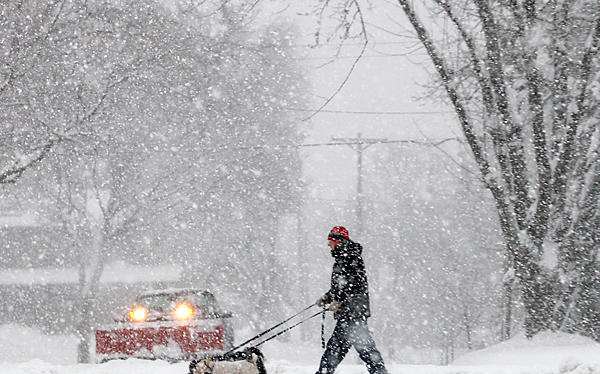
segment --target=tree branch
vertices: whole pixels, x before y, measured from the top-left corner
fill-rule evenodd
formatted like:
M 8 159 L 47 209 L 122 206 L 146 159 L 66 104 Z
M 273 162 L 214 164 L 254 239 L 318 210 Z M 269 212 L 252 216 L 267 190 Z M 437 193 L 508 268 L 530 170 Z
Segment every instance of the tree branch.
M 0 184 L 15 183 L 18 178 L 28 169 L 40 162 L 47 157 L 50 152 L 60 141 L 60 138 L 55 140 L 51 140 L 44 145 L 41 150 L 37 156 L 29 160 L 22 165 L 16 165 L 0 173 Z
M 361 50 L 359 54 L 354 61 L 342 82 L 338 87 L 315 112 L 311 114 L 307 117 L 302 120 L 307 121 L 311 119 L 329 104 L 333 99 L 343 88 L 349 80 L 350 77 L 354 71 L 358 63 L 364 54 L 365 51 L 368 44 L 368 40 L 365 23 L 362 12 L 360 6 L 356 0 L 352 0 L 351 3 L 353 3 L 357 10 L 357 15 L 359 19 L 361 27 L 361 35 L 363 35 L 364 41 Z M 352 24 L 348 24 L 345 36 L 347 37 L 347 33 Z M 325 8 L 329 1 L 327 0 L 324 5 L 322 9 Z M 318 39 L 318 33 L 317 36 Z
M 488 58 L 490 79 L 495 93 L 495 102 L 503 124 L 508 134 L 508 138 L 506 144 L 508 148 L 508 156 L 513 174 L 512 182 L 515 192 L 518 197 L 514 204 L 514 209 L 520 229 L 524 229 L 528 226 L 527 217 L 527 212 L 528 208 L 531 204 L 528 194 L 528 187 L 527 170 L 524 158 L 523 142 L 521 128 L 514 123 L 509 107 L 508 95 L 502 65 L 502 60 L 500 54 L 501 49 L 498 42 L 499 38 L 496 32 L 495 22 L 491 10 L 489 9 L 487 0 L 475 0 L 483 26 L 483 30 L 486 42 L 486 49 Z
M 600 41 L 600 18 L 595 23 L 590 45 L 583 54 L 581 65 L 580 83 L 579 94 L 576 99 L 577 112 L 571 115 L 571 120 L 567 122 L 567 132 L 564 140 L 561 145 L 562 151 L 559 155 L 554 174 L 554 178 L 553 189 L 556 195 L 556 203 L 562 206 L 565 200 L 567 191 L 566 185 L 567 185 L 568 174 L 571 168 L 573 158 L 576 152 L 576 137 L 581 118 L 585 116 L 588 110 L 586 101 L 586 97 L 591 76 L 593 58 L 598 52 Z

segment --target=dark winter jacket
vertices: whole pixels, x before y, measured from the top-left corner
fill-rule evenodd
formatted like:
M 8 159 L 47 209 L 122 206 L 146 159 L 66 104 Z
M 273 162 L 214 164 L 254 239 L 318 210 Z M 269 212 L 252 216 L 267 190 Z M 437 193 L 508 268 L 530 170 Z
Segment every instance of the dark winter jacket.
M 337 301 L 341 302 L 341 307 L 334 314 L 334 318 L 338 319 L 367 319 L 370 315 L 370 307 L 367 277 L 364 262 L 361 256 L 362 250 L 362 246 L 358 243 L 347 240 L 332 248 L 331 253 L 335 261 L 333 267 L 331 279 L 331 288 L 326 294 L 330 301 Z

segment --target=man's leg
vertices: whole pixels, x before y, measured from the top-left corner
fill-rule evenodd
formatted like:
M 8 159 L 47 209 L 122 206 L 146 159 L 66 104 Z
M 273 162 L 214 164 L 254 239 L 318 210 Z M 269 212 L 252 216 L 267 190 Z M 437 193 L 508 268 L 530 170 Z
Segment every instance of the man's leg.
M 364 361 L 370 374 L 388 374 L 388 373 L 381 355 L 376 346 L 368 327 L 366 320 L 358 320 L 350 323 L 349 330 L 347 335 L 349 343 L 354 346 L 358 353 L 360 358 Z
M 348 352 L 351 346 L 347 339 L 348 329 L 348 323 L 343 321 L 338 321 L 334 329 L 333 333 L 326 346 L 326 348 L 321 359 L 319 369 L 319 373 L 333 373 L 339 364 Z

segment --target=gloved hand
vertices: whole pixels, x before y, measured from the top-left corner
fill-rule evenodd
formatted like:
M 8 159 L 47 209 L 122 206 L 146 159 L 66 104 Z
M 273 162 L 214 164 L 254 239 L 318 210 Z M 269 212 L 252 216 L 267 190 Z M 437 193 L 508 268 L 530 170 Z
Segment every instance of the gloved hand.
M 327 310 L 335 312 L 335 311 L 339 310 L 341 306 L 341 302 L 339 301 L 334 301 L 332 302 L 331 302 Z
M 329 297 L 327 294 L 325 294 L 319 298 L 316 302 L 316 305 L 320 307 L 322 307 L 329 303 L 330 302 Z

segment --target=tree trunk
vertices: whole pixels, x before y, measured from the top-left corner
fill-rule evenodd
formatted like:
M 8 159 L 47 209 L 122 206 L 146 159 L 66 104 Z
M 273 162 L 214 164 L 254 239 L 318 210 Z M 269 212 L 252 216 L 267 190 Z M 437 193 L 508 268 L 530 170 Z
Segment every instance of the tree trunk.
M 86 276 L 86 261 L 82 260 L 80 263 L 80 302 L 81 308 L 78 316 L 79 320 L 77 324 L 77 335 L 79 339 L 78 350 L 78 363 L 86 363 L 90 362 L 91 335 L 93 330 L 93 315 L 92 311 L 96 294 L 104 268 L 105 256 L 103 252 L 104 246 L 104 234 L 106 231 L 97 228 L 94 237 L 92 245 L 92 252 L 95 256 L 95 261 L 92 265 L 91 273 L 88 280 Z
M 79 341 L 77 349 L 77 363 L 90 363 L 90 349 L 91 343 L 90 339 L 92 331 L 90 320 L 90 316 L 91 304 L 90 300 L 86 297 L 84 297 L 81 304 L 81 311 L 79 315 L 79 321 L 77 325 L 76 331 Z
M 501 333 L 500 340 L 503 341 L 510 339 L 511 335 L 512 315 L 512 280 L 503 283 L 503 311 Z
M 463 322 L 465 330 L 467 348 L 470 352 L 473 348 L 472 343 L 472 331 L 471 324 L 469 316 L 468 306 L 466 305 L 464 306 L 463 315 Z
M 555 304 L 554 299 L 554 289 L 551 277 L 542 270 L 538 265 L 534 263 L 530 256 L 525 255 L 515 261 L 515 265 L 516 275 L 520 282 L 521 286 L 521 296 L 525 309 L 525 319 L 524 324 L 526 337 L 530 338 L 541 331 L 552 329 L 553 312 Z

